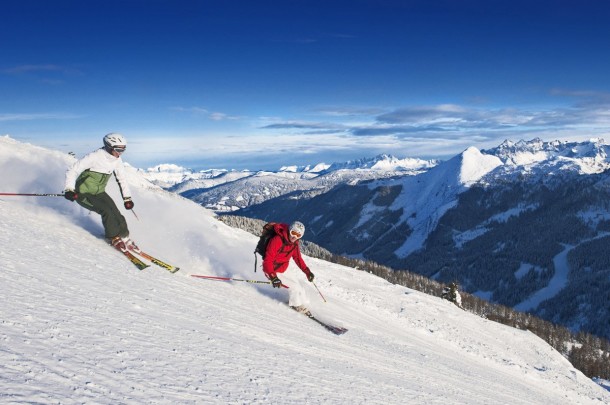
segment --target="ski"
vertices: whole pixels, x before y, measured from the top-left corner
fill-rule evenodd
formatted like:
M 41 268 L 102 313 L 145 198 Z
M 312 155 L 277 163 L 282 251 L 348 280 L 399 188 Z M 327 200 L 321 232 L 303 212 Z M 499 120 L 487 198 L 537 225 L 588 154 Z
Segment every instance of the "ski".
M 164 262 L 140 250 L 139 252 L 133 252 L 149 260 L 156 265 L 161 267 L 167 270 L 171 273 L 173 273 L 177 272 L 180 268 Z
M 130 252 L 128 251 L 122 252 L 124 251 L 119 251 L 122 253 L 140 270 L 142 270 L 148 267 L 149 267 L 149 265 L 145 263 Z
M 314 321 L 329 331 L 336 335 L 341 335 L 347 332 L 348 330 L 349 329 L 328 324 L 318 319 L 311 314 L 311 312 L 304 313 L 300 312 L 294 308 L 292 306 L 291 308 L 297 312 L 302 314 L 310 319 Z
M 130 252 L 128 251 L 123 251 L 109 244 L 109 245 L 112 249 L 117 251 L 123 255 L 133 264 L 139 269 L 137 270 L 142 270 L 150 266 L 144 262 Z
M 325 328 L 336 335 L 341 335 L 349 331 L 345 328 L 327 324 L 312 316 L 307 316 L 311 319 L 319 324 L 323 327 Z
M 116 246 L 109 245 L 114 248 L 120 252 L 140 270 L 143 270 L 151 266 L 146 263 L 138 257 L 138 255 L 167 270 L 172 273 L 177 272 L 180 268 L 164 262 L 144 252 L 139 249 L 135 250 L 126 250 L 124 251 L 115 247 Z

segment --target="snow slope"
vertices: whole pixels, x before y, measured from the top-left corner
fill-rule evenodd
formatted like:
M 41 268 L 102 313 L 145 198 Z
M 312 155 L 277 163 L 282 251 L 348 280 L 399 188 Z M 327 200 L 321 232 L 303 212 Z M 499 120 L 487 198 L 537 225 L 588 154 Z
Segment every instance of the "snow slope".
M 140 220 L 125 212 L 133 237 L 142 247 L 183 269 L 173 275 L 156 266 L 140 271 L 102 241 L 100 218 L 59 197 L 0 197 L 0 293 L 4 300 L 0 310 L 0 403 L 205 404 L 597 404 L 610 403 L 610 394 L 571 366 L 567 360 L 534 335 L 475 317 L 444 300 L 391 284 L 370 274 L 306 257 L 328 302 L 324 303 L 313 287 L 304 282 L 315 315 L 350 329 L 346 335 L 336 336 L 286 307 L 287 293 L 262 284 L 215 282 L 191 278 L 190 273 L 263 279 L 260 270 L 254 274 L 252 251 L 257 238 L 216 221 L 214 214 L 187 200 L 148 184 L 132 169 L 135 210 Z M 0 137 L 0 192 L 60 192 L 64 173 L 72 157 L 18 142 Z M 292 266 L 283 279 L 289 285 L 304 280 L 301 273 Z M 109 192 L 118 193 L 114 182 Z

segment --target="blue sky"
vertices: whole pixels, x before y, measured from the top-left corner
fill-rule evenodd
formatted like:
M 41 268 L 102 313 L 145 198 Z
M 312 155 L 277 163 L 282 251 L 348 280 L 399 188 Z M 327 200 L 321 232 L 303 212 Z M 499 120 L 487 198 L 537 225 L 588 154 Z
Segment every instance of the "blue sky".
M 277 169 L 281 166 L 339 162 L 386 153 L 399 157 L 448 158 L 471 146 L 482 148 L 495 146 L 505 139 L 584 140 L 600 136 L 610 142 L 610 7 L 606 1 L 396 0 L 307 1 L 303 0 L 125 1 L 5 0 L 0 6 L 0 135 L 81 155 L 100 146 L 103 134 L 113 131 L 124 133 L 130 143 L 124 160 L 142 169 L 161 163 L 174 163 L 193 168 Z

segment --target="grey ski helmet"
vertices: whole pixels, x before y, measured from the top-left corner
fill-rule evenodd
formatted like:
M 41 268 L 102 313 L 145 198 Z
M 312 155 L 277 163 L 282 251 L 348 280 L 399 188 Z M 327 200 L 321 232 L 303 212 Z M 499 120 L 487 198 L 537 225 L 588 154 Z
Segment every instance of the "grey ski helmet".
M 125 137 L 118 133 L 110 133 L 105 135 L 103 139 L 104 144 L 105 148 L 109 151 L 115 150 L 119 152 L 123 152 L 126 148 L 127 143 Z

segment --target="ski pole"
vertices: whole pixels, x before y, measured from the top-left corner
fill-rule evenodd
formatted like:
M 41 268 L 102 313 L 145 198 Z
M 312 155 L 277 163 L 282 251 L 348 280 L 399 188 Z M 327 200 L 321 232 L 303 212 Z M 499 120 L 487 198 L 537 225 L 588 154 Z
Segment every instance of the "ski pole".
M 193 277 L 212 280 L 219 281 L 237 281 L 253 283 L 262 284 L 273 284 L 269 281 L 263 281 L 253 280 L 241 279 L 225 277 L 212 276 L 196 275 L 191 275 L 191 277 Z M 281 286 L 284 288 L 289 288 L 289 287 L 283 284 Z
M 45 194 L 37 193 L 0 193 L 0 195 L 5 196 L 47 196 L 60 197 L 64 197 L 64 194 L 55 194 L 43 193 Z
M 327 302 L 327 301 L 322 294 L 316 284 L 312 281 L 312 283 L 322 298 L 325 303 Z
M 139 221 L 139 217 L 138 217 L 133 209 L 131 209 L 131 211 L 138 221 Z

